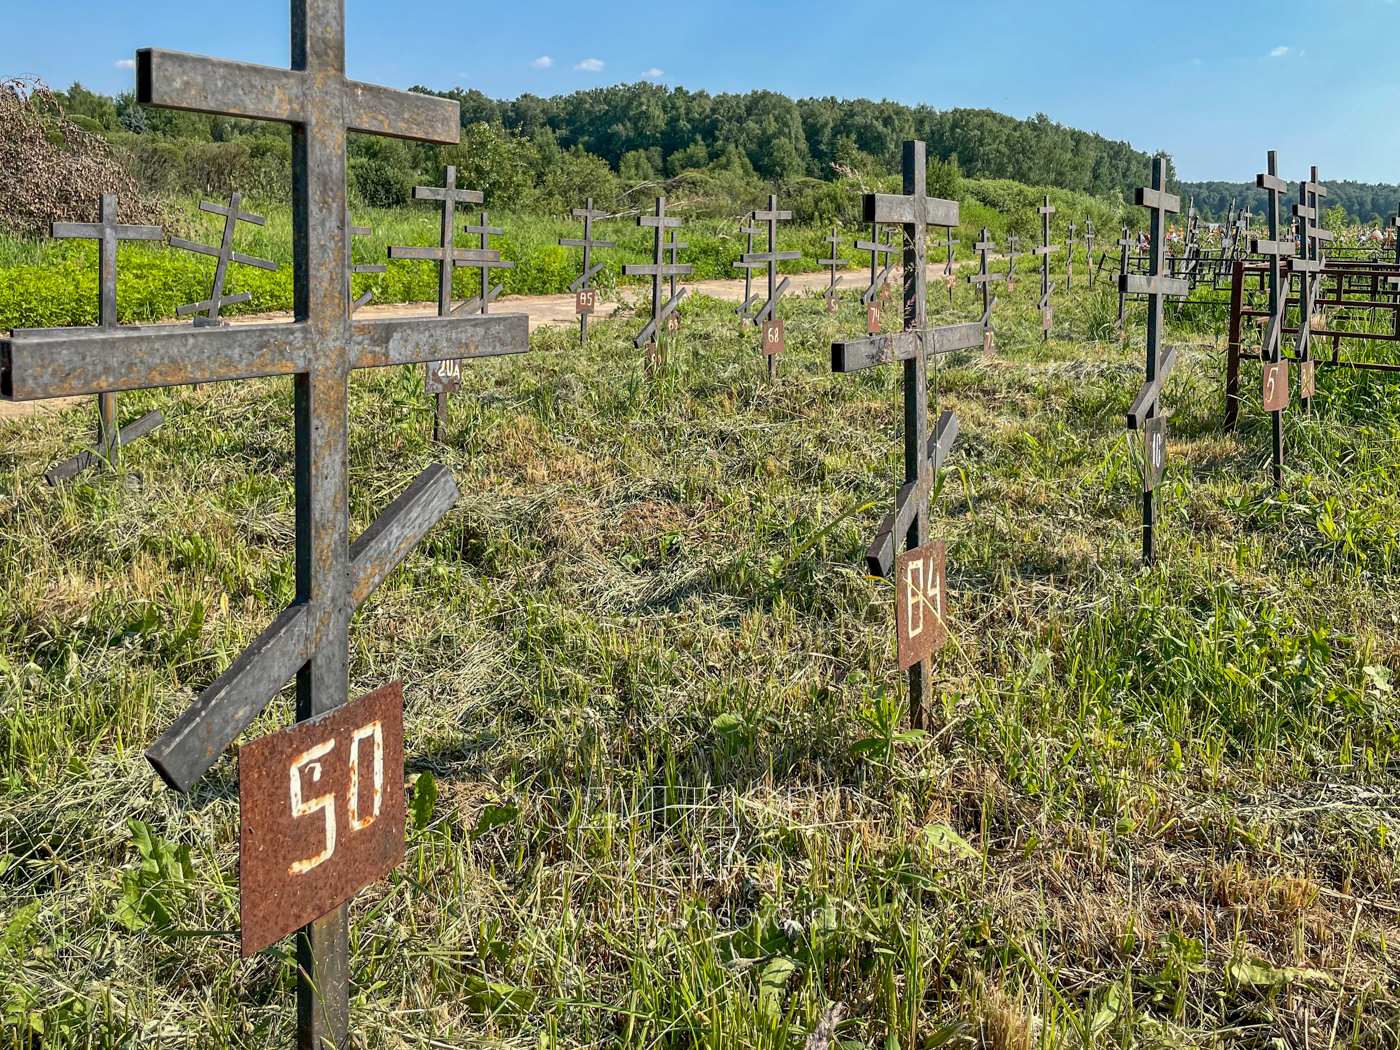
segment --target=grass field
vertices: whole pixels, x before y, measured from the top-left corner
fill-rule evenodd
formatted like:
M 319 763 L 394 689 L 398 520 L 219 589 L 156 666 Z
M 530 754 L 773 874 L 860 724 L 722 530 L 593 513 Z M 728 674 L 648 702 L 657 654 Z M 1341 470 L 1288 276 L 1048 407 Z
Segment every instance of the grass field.
M 1279 1050 L 1400 1046 L 1396 857 L 1400 603 L 1396 603 L 1400 405 L 1381 376 L 1321 371 L 1313 417 L 1286 414 L 1289 467 L 1282 494 L 1267 485 L 1267 424 L 1252 394 L 1237 433 L 1221 432 L 1223 350 L 1204 325 L 1172 334 L 1182 352 L 1166 394 L 1172 434 L 1157 569 L 1138 567 L 1139 474 L 1121 420 L 1142 375 L 1142 328 L 1124 349 L 1111 336 L 1116 296 L 1058 293 L 1054 339 L 1042 345 L 1029 272 L 998 311 L 998 357 L 942 360 L 931 402 L 958 411 L 962 433 L 935 503 L 934 534 L 949 539 L 952 642 L 936 662 L 937 710 L 927 737 L 903 731 L 890 585 L 865 577 L 861 555 L 902 474 L 898 373 L 830 374 L 828 343 L 863 326 L 853 295 L 832 318 L 818 298 L 784 301 L 789 351 L 775 386 L 727 303 L 688 301 L 668 376 L 648 381 L 624 318 L 594 325 L 584 352 L 571 332 L 540 330 L 527 357 L 469 364 L 445 447 L 435 447 L 419 369 L 356 375 L 351 388 L 351 512 L 358 530 L 429 462 L 449 462 L 464 493 L 458 507 L 368 602 L 352 626 L 352 694 L 402 677 L 413 801 L 407 864 L 353 904 L 353 1022 L 366 1047 L 797 1047 L 825 1022 L 824 1048 L 1222 1047 Z M 0 425 L 0 982 L 4 1047 L 261 1047 L 291 1044 L 294 966 L 282 948 L 238 961 L 236 763 L 230 752 L 187 798 L 163 788 L 140 752 L 293 596 L 291 381 L 269 380 L 122 396 L 122 416 L 161 406 L 168 423 L 125 453 L 123 469 L 51 491 L 41 472 L 88 439 L 92 408 Z M 968 288 L 932 295 L 936 323 L 976 316 Z M 249 736 L 290 722 L 284 696 Z

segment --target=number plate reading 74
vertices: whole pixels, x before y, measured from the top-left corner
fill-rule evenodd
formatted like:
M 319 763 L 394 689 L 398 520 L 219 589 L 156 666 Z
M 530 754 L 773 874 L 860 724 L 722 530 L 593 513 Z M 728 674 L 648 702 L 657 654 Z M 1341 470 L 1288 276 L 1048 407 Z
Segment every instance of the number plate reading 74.
M 247 957 L 332 910 L 404 861 L 405 817 L 401 683 L 394 682 L 334 710 L 242 746 L 238 755 L 240 803 L 240 908 L 243 957 Z

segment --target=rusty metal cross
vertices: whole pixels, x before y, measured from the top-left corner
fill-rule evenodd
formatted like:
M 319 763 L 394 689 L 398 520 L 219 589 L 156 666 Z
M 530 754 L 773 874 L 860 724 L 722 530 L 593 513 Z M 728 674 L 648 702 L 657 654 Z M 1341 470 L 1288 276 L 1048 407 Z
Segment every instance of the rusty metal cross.
M 1089 286 L 1091 291 L 1095 284 L 1096 274 L 1093 261 L 1094 229 L 1091 218 L 1086 217 L 1085 222 L 1084 237 L 1086 248 L 1086 264 L 1089 277 Z
M 1068 225 L 1068 234 L 1065 246 L 1067 252 L 1066 267 L 1066 291 L 1068 292 L 1072 287 L 1073 262 L 1076 244 L 1076 224 L 1072 219 Z
M 894 511 L 885 517 L 865 555 L 870 574 L 888 578 L 895 565 L 897 544 L 901 539 L 910 551 L 928 543 L 930 499 L 938 473 L 956 437 L 958 425 L 953 411 L 943 411 L 932 436 L 928 433 L 928 381 L 925 357 L 983 345 L 985 321 L 927 328 L 927 226 L 956 227 L 959 223 L 959 203 L 926 196 L 926 153 L 923 141 L 906 141 L 903 153 L 903 195 L 867 194 L 864 198 L 864 221 L 902 225 L 904 246 L 904 330 L 831 344 L 833 372 L 846 373 L 898 361 L 903 363 L 905 483 L 897 493 Z M 909 667 L 911 725 L 923 726 L 931 695 L 931 667 L 926 657 Z
M 825 294 L 828 312 L 837 313 L 838 305 L 835 298 L 836 288 L 842 282 L 843 277 L 837 274 L 836 269 L 850 266 L 850 260 L 837 258 L 837 245 L 845 240 L 837 235 L 837 227 L 833 226 L 831 235 L 822 239 L 831 245 L 831 257 L 817 260 L 818 264 L 829 268 L 829 284 Z
M 753 254 L 753 237 L 764 232 L 754 225 L 741 225 L 738 232 L 747 237 L 747 248 L 740 260 L 730 264 L 735 268 L 744 269 L 745 291 L 744 300 L 735 308 L 745 329 L 755 316 L 749 309 L 759 296 L 752 289 L 753 270 L 762 267 L 762 263 L 743 262 L 743 258 Z
M 1260 353 L 1265 369 L 1281 365 L 1282 337 L 1288 296 L 1281 262 L 1295 254 L 1295 245 L 1291 238 L 1280 238 L 1280 197 L 1287 189 L 1287 182 L 1279 177 L 1277 151 L 1270 150 L 1267 155 L 1267 171 L 1256 175 L 1256 187 L 1266 190 L 1268 203 L 1267 216 L 1269 235 L 1267 240 L 1255 238 L 1250 242 L 1253 254 L 1263 255 L 1269 258 L 1269 313 Z M 1273 478 L 1276 486 L 1281 486 L 1283 457 L 1282 407 L 1271 410 Z
M 1150 565 L 1155 560 L 1155 518 L 1154 491 L 1165 462 L 1165 432 L 1160 410 L 1160 395 L 1176 359 L 1175 347 L 1162 348 L 1165 296 L 1187 296 L 1190 287 L 1186 280 L 1167 276 L 1165 250 L 1165 214 L 1180 212 L 1180 198 L 1166 193 L 1164 163 L 1160 156 L 1153 159 L 1153 183 L 1151 187 L 1136 189 L 1135 204 L 1150 209 L 1151 253 L 1147 275 L 1124 273 L 1119 275 L 1120 292 L 1126 294 L 1145 294 L 1147 298 L 1146 381 L 1128 410 L 1127 425 L 1130 433 L 1142 428 L 1144 436 L 1143 561 Z
M 349 268 L 349 274 L 376 273 L 384 273 L 388 270 L 386 264 L 356 264 L 352 262 Z M 373 289 L 368 289 L 358 297 L 354 297 L 352 286 L 348 293 L 351 300 L 350 309 L 351 315 L 373 299 Z M 347 207 L 346 224 L 352 239 L 352 260 L 353 258 L 353 236 L 367 236 L 373 233 L 372 228 L 367 226 L 362 227 L 354 226 Z
M 880 241 L 880 223 L 872 223 L 872 241 L 856 241 L 855 249 L 871 252 L 870 273 L 870 283 L 861 297 L 862 304 L 867 305 L 871 303 L 897 266 L 901 263 L 903 250 L 901 245 L 892 238 L 888 243 Z M 883 255 L 885 264 L 880 263 Z
M 282 375 L 295 377 L 295 599 L 146 753 L 164 780 L 180 791 L 190 787 L 291 679 L 296 681 L 296 716 L 302 720 L 333 710 L 348 701 L 349 621 L 360 604 L 454 503 L 457 488 L 446 466 L 428 467 L 352 544 L 349 537 L 348 388 L 352 369 L 528 350 L 528 320 L 524 315 L 469 318 L 420 318 L 351 322 L 346 275 L 350 255 L 346 225 L 346 137 L 349 130 L 446 144 L 459 141 L 459 106 L 453 101 L 356 82 L 345 76 L 344 0 L 292 0 L 290 70 L 148 48 L 137 52 L 138 103 L 292 125 L 294 320 L 290 323 L 200 328 L 163 327 L 0 340 L 0 397 L 23 400 Z M 298 934 L 298 1045 L 306 1050 L 345 1046 L 349 1033 L 348 909 L 343 903 Z
M 1062 246 L 1050 243 L 1050 216 L 1056 212 L 1056 208 L 1050 204 L 1050 197 L 1045 194 L 1042 206 L 1037 209 L 1042 218 L 1042 244 L 1033 248 L 1033 254 L 1041 258 L 1041 297 L 1037 305 L 1041 311 L 1043 340 L 1048 340 L 1052 324 L 1053 310 L 1050 298 L 1056 284 L 1050 281 L 1049 258 Z
M 463 232 L 480 235 L 480 249 L 470 258 L 463 260 L 454 260 L 454 266 L 475 268 L 480 270 L 480 294 L 460 306 L 456 310 L 469 314 L 478 311 L 483 315 L 487 314 L 489 305 L 503 290 L 503 283 L 490 287 L 490 274 L 493 269 L 511 269 L 515 267 L 515 262 L 501 260 L 499 251 L 489 248 L 489 238 L 493 235 L 504 235 L 504 229 L 489 226 L 487 211 L 482 211 L 479 226 L 468 225 L 463 228 Z
M 444 171 L 443 186 L 414 186 L 413 199 L 441 201 L 439 244 L 435 246 L 389 246 L 388 257 L 393 260 L 435 261 L 438 265 L 438 316 L 445 318 L 466 310 L 470 303 L 452 304 L 452 276 L 457 266 L 499 259 L 499 252 L 455 247 L 455 207 L 459 204 L 480 204 L 485 200 L 482 191 L 458 188 L 456 166 L 446 165 Z M 433 441 L 442 441 L 448 413 L 448 395 L 461 389 L 461 370 L 459 360 L 425 362 L 425 390 L 435 401 Z
M 663 280 L 693 273 L 692 265 L 665 262 L 663 256 L 667 249 L 665 235 L 667 229 L 680 227 L 682 219 L 665 215 L 666 197 L 657 197 L 654 215 L 641 215 L 638 219 L 638 226 L 654 227 L 654 262 L 650 264 L 625 264 L 623 268 L 624 275 L 652 276 L 652 318 L 634 339 L 634 346 L 640 348 L 654 342 L 659 345 L 664 342 L 663 324 L 689 291 L 683 288 L 669 299 L 663 301 Z
M 777 223 L 792 219 L 792 211 L 777 209 L 777 195 L 770 195 L 769 206 L 766 210 L 757 210 L 752 213 L 753 223 L 767 223 L 768 245 L 766 252 L 748 253 L 741 257 L 741 262 L 753 266 L 765 266 L 768 286 L 765 304 L 754 316 L 755 323 L 761 325 L 766 321 L 776 321 L 776 303 L 790 285 L 790 278 L 784 277 L 781 282 L 777 282 L 777 264 L 781 261 L 801 258 L 801 251 L 779 251 L 777 247 Z M 774 379 L 777 374 L 777 354 L 767 354 L 769 377 Z
M 1299 183 L 1299 203 L 1293 206 L 1293 214 L 1300 222 L 1299 254 L 1289 261 L 1289 270 L 1300 277 L 1298 330 L 1293 357 L 1299 364 L 1300 373 L 1313 369 L 1311 350 L 1312 317 L 1321 285 L 1321 274 L 1327 263 L 1321 247 L 1333 239 L 1332 232 L 1318 226 L 1321 210 L 1321 200 L 1329 194 L 1327 188 L 1319 183 L 1318 167 L 1312 166 L 1309 179 Z M 1309 412 L 1310 400 L 1305 394 L 1300 397 L 1302 411 Z
M 193 319 L 196 326 L 217 326 L 223 324 L 219 317 L 222 307 L 252 300 L 251 292 L 243 292 L 228 296 L 223 293 L 229 263 L 233 262 L 275 272 L 278 267 L 276 263 L 234 252 L 232 247 L 236 226 L 239 221 L 259 226 L 265 225 L 265 218 L 240 210 L 241 194 L 233 192 L 228 206 L 200 200 L 199 210 L 224 216 L 225 220 L 221 244 L 216 248 L 172 236 L 169 242 L 171 247 L 214 257 L 217 261 L 211 294 L 207 300 L 177 307 L 176 316 L 204 312 L 205 316 Z
M 1007 256 L 1009 263 L 1007 275 L 1007 293 L 1014 293 L 1016 260 L 1025 254 L 1015 250 L 1019 239 L 1014 229 L 1008 231 L 1008 249 Z
M 104 194 L 101 199 L 98 221 L 90 223 L 65 222 L 52 224 L 51 234 L 54 239 L 94 239 L 98 241 L 98 328 L 103 330 L 117 329 L 117 247 L 120 240 L 160 241 L 164 235 L 161 227 L 118 224 L 118 195 Z M 44 476 L 50 485 L 56 485 L 90 467 L 113 462 L 123 444 L 128 444 L 158 427 L 164 421 L 160 410 L 150 412 L 122 428 L 118 427 L 116 417 L 116 394 L 102 393 L 97 395 L 98 421 L 96 446 L 49 469 Z M 31 337 L 42 337 L 46 334 L 71 333 L 80 329 L 19 329 L 15 334 Z
M 989 266 L 989 256 L 996 246 L 991 240 L 988 229 L 984 226 L 979 240 L 974 247 L 979 256 L 980 263 L 978 272 L 967 279 L 970 284 L 981 286 L 984 322 L 989 325 L 991 309 L 995 303 L 995 297 L 991 296 L 990 287 L 992 283 L 1007 280 L 1007 274 L 991 272 Z
M 575 293 L 589 290 L 591 279 L 604 269 L 602 263 L 592 264 L 591 251 L 596 248 L 615 248 L 615 241 L 597 240 L 593 238 L 592 227 L 594 219 L 607 218 L 607 212 L 593 209 L 593 198 L 587 198 L 584 208 L 571 209 L 571 216 L 584 220 L 584 235 L 582 239 L 560 238 L 558 244 L 564 247 L 579 247 L 583 249 L 583 270 L 581 276 L 570 283 L 568 290 Z M 583 310 L 579 313 L 580 325 L 580 347 L 585 344 L 589 312 Z

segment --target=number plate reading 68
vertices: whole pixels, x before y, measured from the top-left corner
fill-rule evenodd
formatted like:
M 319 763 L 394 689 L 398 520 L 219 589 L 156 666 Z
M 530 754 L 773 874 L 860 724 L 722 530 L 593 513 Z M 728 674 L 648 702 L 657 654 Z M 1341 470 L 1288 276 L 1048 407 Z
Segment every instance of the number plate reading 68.
M 783 353 L 785 348 L 784 335 L 784 324 L 783 319 L 764 321 L 762 329 L 762 352 L 769 356 Z
M 404 861 L 405 814 L 401 683 L 394 682 L 334 710 L 242 746 L 238 755 L 240 806 L 240 910 L 243 957 L 247 957 L 334 909 Z

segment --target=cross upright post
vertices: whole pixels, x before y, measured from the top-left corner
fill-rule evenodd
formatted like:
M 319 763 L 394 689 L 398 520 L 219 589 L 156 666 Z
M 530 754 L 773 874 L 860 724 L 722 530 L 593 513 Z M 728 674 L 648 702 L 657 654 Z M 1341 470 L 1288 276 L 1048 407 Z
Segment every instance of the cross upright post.
M 351 263 L 347 280 L 352 280 L 350 275 L 368 273 L 386 273 L 388 267 L 384 264 L 357 264 Z M 358 297 L 354 297 L 352 286 L 348 293 L 351 315 L 373 299 L 373 289 L 368 289 Z M 353 225 L 350 214 L 347 207 L 346 224 L 352 239 L 352 259 L 353 257 L 353 236 L 367 236 L 373 233 L 372 228 L 367 226 L 359 227 Z
M 1072 219 L 1068 225 L 1068 234 L 1065 246 L 1067 252 L 1066 269 L 1066 292 L 1070 291 L 1072 287 L 1072 278 L 1073 262 L 1076 244 L 1076 224 Z
M 1267 240 L 1253 239 L 1250 247 L 1254 254 L 1267 256 L 1269 260 L 1269 315 L 1260 351 L 1264 371 L 1263 384 L 1266 407 L 1272 417 L 1272 473 L 1275 487 L 1282 486 L 1283 446 L 1282 414 L 1288 399 L 1287 364 L 1282 358 L 1282 339 L 1288 294 L 1281 261 L 1294 255 L 1296 250 L 1292 238 L 1280 238 L 1280 197 L 1287 189 L 1287 182 L 1279 177 L 1277 151 L 1269 150 L 1267 156 L 1267 173 L 1256 174 L 1256 187 L 1267 191 L 1268 207 L 1267 217 L 1269 236 Z
M 1033 249 L 1033 254 L 1041 258 L 1041 297 L 1038 303 L 1042 316 L 1043 340 L 1048 340 L 1052 324 L 1053 310 L 1050 297 L 1055 285 L 1050 279 L 1049 260 L 1051 255 L 1060 249 L 1060 245 L 1050 243 L 1050 216 L 1056 212 L 1056 208 L 1050 204 L 1050 197 L 1045 194 L 1043 204 L 1037 210 L 1042 218 L 1042 243 Z
M 754 223 L 767 223 L 768 244 L 766 252 L 745 254 L 740 261 L 744 263 L 765 266 L 767 275 L 767 298 L 765 304 L 753 318 L 762 330 L 761 349 L 767 358 L 769 379 L 776 379 L 778 373 L 777 358 L 782 346 L 781 333 L 774 342 L 770 328 L 781 324 L 776 315 L 776 304 L 791 282 L 786 276 L 778 283 L 777 266 L 779 261 L 801 258 L 801 251 L 779 251 L 777 247 L 777 223 L 792 219 L 792 211 L 777 209 L 777 195 L 770 195 L 769 206 L 766 210 L 758 210 L 753 213 Z M 771 349 L 776 342 L 777 350 Z
M 219 315 L 223 306 L 246 302 L 252 299 L 250 291 L 225 296 L 223 292 L 229 263 L 233 262 L 275 272 L 278 268 L 276 263 L 234 252 L 232 247 L 236 226 L 239 221 L 259 226 L 265 225 L 265 218 L 241 210 L 241 194 L 233 192 L 228 207 L 208 201 L 200 201 L 199 210 L 224 216 L 225 220 L 220 248 L 215 248 L 176 237 L 170 237 L 169 246 L 213 257 L 217 260 L 211 295 L 207 300 L 177 307 L 176 316 L 205 313 L 194 318 L 194 326 L 216 326 L 224 324 Z
M 584 239 L 560 238 L 558 244 L 565 247 L 581 247 L 583 251 L 583 273 L 569 285 L 569 291 L 576 293 L 576 309 L 580 322 L 580 346 L 585 345 L 588 317 L 595 307 L 594 295 L 580 294 L 591 292 L 590 282 L 603 268 L 603 263 L 593 264 L 591 258 L 592 249 L 615 247 L 615 242 L 593 239 L 592 226 L 594 219 L 607 218 L 607 212 L 593 209 L 593 198 L 586 198 L 585 207 L 572 209 L 571 215 L 584 221 Z
M 1089 287 L 1091 291 L 1094 287 L 1096 274 L 1093 263 L 1094 228 L 1091 219 L 1086 216 L 1084 236 L 1086 247 L 1086 264 L 1089 277 Z
M 665 215 L 666 197 L 657 197 L 654 215 L 640 215 L 637 225 L 654 229 L 654 262 L 650 264 L 625 264 L 623 268 L 624 275 L 650 276 L 652 280 L 652 318 L 634 339 L 634 347 L 655 346 L 655 351 L 648 351 L 658 366 L 664 369 L 666 357 L 665 322 L 690 290 L 683 287 L 669 299 L 664 299 L 663 282 L 666 278 L 692 274 L 694 269 L 690 264 L 667 263 L 664 258 L 666 247 L 666 230 L 681 227 L 682 220 L 678 217 Z
M 1176 357 L 1175 347 L 1162 348 L 1164 329 L 1164 301 L 1166 296 L 1183 296 L 1189 293 L 1189 284 L 1184 280 L 1168 276 L 1165 249 L 1165 215 L 1180 212 L 1180 197 L 1165 193 L 1165 165 L 1162 157 L 1153 157 L 1153 186 L 1136 190 L 1135 203 L 1150 210 L 1151 250 L 1147 275 L 1124 273 L 1119 276 L 1120 292 L 1147 295 L 1146 381 L 1127 412 L 1127 425 L 1130 433 L 1142 428 L 1144 437 L 1143 560 L 1150 565 L 1155 561 L 1155 518 L 1154 491 L 1165 467 L 1165 426 L 1160 407 L 1161 394 Z
M 1300 280 L 1298 329 L 1293 357 L 1298 363 L 1300 375 L 1300 401 L 1304 414 L 1309 413 L 1315 363 L 1311 357 L 1312 317 L 1321 285 L 1321 276 L 1326 264 L 1321 245 L 1334 239 L 1332 232 L 1319 227 L 1321 200 L 1327 196 L 1328 189 L 1319 183 L 1318 167 L 1312 166 L 1309 180 L 1299 183 L 1299 203 L 1293 206 L 1293 212 L 1299 223 L 1300 234 L 1299 255 L 1289 260 L 1290 272 L 1298 275 Z
M 160 226 L 123 225 L 118 222 L 118 195 L 102 194 L 98 220 L 92 223 L 64 222 L 51 224 L 51 236 L 55 239 L 94 239 L 98 241 L 98 329 L 108 331 L 117 329 L 117 247 L 120 240 L 160 241 L 164 235 Z M 123 428 L 118 427 L 116 416 L 116 394 L 100 392 L 97 396 L 98 422 L 95 447 L 50 468 L 44 475 L 48 483 L 55 486 L 90 467 L 103 464 L 114 465 L 121 446 L 149 433 L 164 421 L 160 410 L 150 412 Z M 44 329 L 20 329 L 15 334 L 42 337 Z
M 457 488 L 446 466 L 430 466 L 351 544 L 349 536 L 348 389 L 351 370 L 528 350 L 528 318 L 523 315 L 470 318 L 414 318 L 351 322 L 347 284 L 346 139 L 349 130 L 445 144 L 459 141 L 459 106 L 453 101 L 353 81 L 345 76 L 344 0 L 291 0 L 291 69 L 284 69 L 155 49 L 137 51 L 137 101 L 143 105 L 286 123 L 292 130 L 292 213 L 295 290 L 293 322 L 222 327 L 144 328 L 45 337 L 0 339 L 0 397 L 19 401 L 281 375 L 294 376 L 296 598 L 226 671 L 213 681 L 145 754 L 168 785 L 186 791 L 292 679 L 295 683 L 298 721 L 334 711 L 349 699 L 349 621 L 358 607 L 456 501 Z M 338 895 L 341 902 L 296 934 L 298 993 L 297 1042 L 302 1050 L 345 1046 L 349 1037 L 348 895 Z
M 458 308 L 461 312 L 470 313 L 478 311 L 483 315 L 488 314 L 489 304 L 503 291 L 503 284 L 498 284 L 493 288 L 490 284 L 490 272 L 495 269 L 512 269 L 516 263 L 500 259 L 499 251 L 489 248 L 489 238 L 493 235 L 503 235 L 504 229 L 490 226 L 487 212 L 482 210 L 479 226 L 468 225 L 463 228 L 463 232 L 480 235 L 480 248 L 475 257 L 465 261 L 455 261 L 453 265 L 475 268 L 480 271 L 480 294 Z
M 954 261 L 954 249 L 957 241 L 952 235 L 953 231 L 950 229 L 946 231 L 945 239 L 930 241 L 928 247 L 933 248 L 944 247 L 947 251 L 946 260 L 943 272 L 944 281 L 948 292 L 950 307 L 953 303 L 954 299 L 953 289 L 955 284 Z
M 1133 249 L 1136 242 L 1134 238 L 1129 238 L 1129 228 L 1125 223 L 1122 228 L 1122 237 L 1116 242 L 1120 248 L 1119 273 L 1119 307 L 1116 324 L 1118 329 L 1126 335 L 1125 327 L 1126 317 L 1126 293 L 1121 279 L 1123 275 L 1128 274 L 1130 269 L 1130 253 Z
M 836 269 L 850 266 L 850 260 L 837 258 L 837 245 L 845 240 L 837 235 L 838 228 L 833 226 L 831 235 L 822 239 L 831 245 L 830 253 L 832 257 L 817 260 L 818 264 L 829 267 L 829 284 L 825 294 L 828 312 L 835 313 L 839 310 L 835 297 L 836 289 L 844 278 L 836 273 Z
M 764 232 L 752 224 L 752 213 L 744 221 L 750 225 L 740 225 L 739 234 L 747 236 L 747 248 L 740 260 L 730 264 L 735 268 L 744 269 L 745 291 L 744 299 L 735 310 L 741 320 L 741 327 L 746 330 L 753 317 L 750 308 L 758 297 L 752 290 L 753 270 L 763 264 L 746 262 L 742 260 L 753 254 L 754 245 L 753 240 L 754 236 Z
M 457 266 L 500 260 L 498 251 L 455 247 L 455 209 L 458 204 L 480 204 L 484 202 L 483 191 L 458 188 L 456 166 L 446 165 L 442 186 L 414 186 L 413 199 L 441 202 L 439 241 L 437 246 L 389 246 L 388 257 L 393 260 L 436 261 L 439 270 L 437 316 L 444 319 L 467 309 L 468 302 L 453 306 L 452 274 Z M 425 371 L 425 391 L 435 402 L 433 442 L 442 442 L 448 415 L 448 394 L 461 390 L 461 361 L 427 361 Z
M 959 224 L 959 203 L 926 196 L 926 153 L 923 141 L 906 141 L 903 153 L 903 195 L 867 194 L 864 198 L 864 221 L 900 225 L 904 235 L 904 330 L 832 344 L 832 371 L 851 372 L 896 361 L 903 362 L 905 482 L 896 495 L 895 510 L 884 519 L 866 555 L 869 573 L 887 578 L 896 567 L 896 547 L 901 540 L 907 549 L 900 561 L 928 545 L 929 501 L 938 473 L 957 435 L 957 420 L 951 411 L 943 412 L 932 437 L 928 432 L 928 397 L 927 356 L 971 348 L 984 342 L 985 321 L 927 328 L 927 227 L 953 228 Z M 915 729 L 924 727 L 931 697 L 931 666 L 927 653 L 909 663 L 910 720 Z M 901 631 L 901 665 L 906 665 Z

